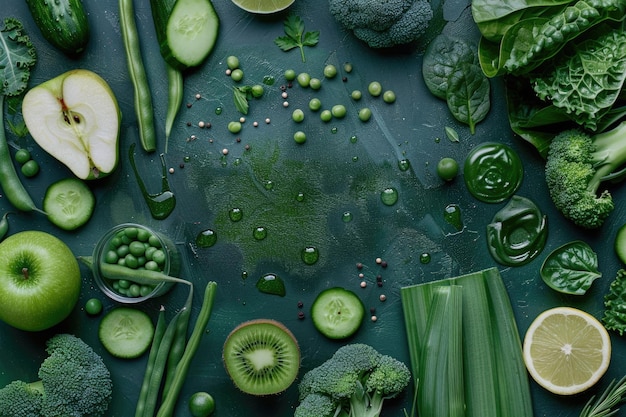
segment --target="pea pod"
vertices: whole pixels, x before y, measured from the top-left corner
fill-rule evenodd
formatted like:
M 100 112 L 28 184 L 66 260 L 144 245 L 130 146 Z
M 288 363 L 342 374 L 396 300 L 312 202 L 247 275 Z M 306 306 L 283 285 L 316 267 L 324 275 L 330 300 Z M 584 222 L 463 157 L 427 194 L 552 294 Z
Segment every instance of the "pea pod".
M 111 264 L 104 262 L 100 262 L 100 273 L 106 278 L 112 280 L 127 280 L 138 284 L 149 285 L 155 285 L 162 282 L 179 283 L 189 285 L 193 285 L 188 280 L 170 276 L 158 271 L 143 269 L 135 269 L 116 264 Z M 91 269 L 93 266 L 93 256 L 79 256 L 78 259 L 84 264 Z
M 134 89 L 134 104 L 139 130 L 140 139 L 143 149 L 148 152 L 156 151 L 156 133 L 154 123 L 154 117 L 152 99 L 147 76 L 141 53 L 139 36 L 135 20 L 133 0 L 119 0 L 120 26 L 126 54 L 129 73 Z
M 163 397 L 164 399 L 168 392 L 176 373 L 176 369 L 184 353 L 187 342 L 187 336 L 190 319 L 193 296 L 193 287 L 192 285 L 187 300 L 183 308 L 176 317 L 176 330 L 167 360 L 167 364 L 165 377 L 165 381 L 163 387 Z
M 161 306 L 156 325 L 151 348 L 149 354 L 145 373 L 136 407 L 135 417 L 143 417 L 146 409 L 148 398 L 151 376 L 154 369 L 159 347 L 163 338 L 166 329 L 165 316 L 165 308 Z
M 168 79 L 168 106 L 166 115 L 165 130 L 165 154 L 168 150 L 168 142 L 170 137 L 174 122 L 182 104 L 184 90 L 183 81 L 183 76 L 182 72 L 166 63 L 166 67 Z
M 8 231 L 9 226 L 8 221 L 8 216 L 9 212 L 6 212 L 2 217 L 0 220 L 0 241 L 5 237 Z

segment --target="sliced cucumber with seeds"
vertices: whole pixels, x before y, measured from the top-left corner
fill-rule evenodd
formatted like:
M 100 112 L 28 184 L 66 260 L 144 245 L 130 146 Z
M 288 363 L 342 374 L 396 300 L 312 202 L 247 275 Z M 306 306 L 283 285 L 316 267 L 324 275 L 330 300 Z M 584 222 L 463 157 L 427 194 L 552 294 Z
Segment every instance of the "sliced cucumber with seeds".
M 317 296 L 312 305 L 311 310 L 311 315 L 313 323 L 316 329 L 325 336 L 332 339 L 344 339 L 354 334 L 360 326 L 363 320 L 365 313 L 365 309 L 363 304 L 359 297 L 352 291 L 338 287 L 333 287 L 323 291 Z
M 618 257 L 622 264 L 626 264 L 626 224 L 618 229 L 615 239 L 614 245 L 616 253 Z
M 50 185 L 47 190 L 43 200 L 43 210 L 47 215 L 48 219 L 57 226 L 65 230 L 73 230 L 85 224 L 91 217 L 95 208 L 95 197 L 91 189 L 81 180 L 77 178 L 69 177 L 58 181 Z
M 150 317 L 144 312 L 135 308 L 127 307 L 117 307 L 107 313 L 101 320 L 98 333 L 100 341 L 106 350 L 112 355 L 119 358 L 129 359 L 141 356 L 151 345 L 155 327 Z

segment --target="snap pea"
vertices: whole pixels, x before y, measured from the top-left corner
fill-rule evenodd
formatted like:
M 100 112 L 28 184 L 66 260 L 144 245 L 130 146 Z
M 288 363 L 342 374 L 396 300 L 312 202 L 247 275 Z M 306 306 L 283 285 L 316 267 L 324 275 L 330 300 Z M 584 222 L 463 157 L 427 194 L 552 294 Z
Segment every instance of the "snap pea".
M 165 129 L 165 153 L 167 153 L 169 140 L 175 119 L 182 104 L 184 90 L 183 85 L 183 73 L 166 63 L 166 67 L 168 79 L 168 106 L 166 114 Z
M 21 182 L 18 176 L 10 154 L 5 131 L 4 126 L 0 126 L 0 187 L 6 197 L 13 206 L 19 210 L 29 212 L 37 209 L 32 199 Z M 0 96 L 0 114 L 4 113 L 4 96 Z
M 136 406 L 135 417 L 143 417 L 146 409 L 147 399 L 150 385 L 151 377 L 154 367 L 159 347 L 166 329 L 165 314 L 165 308 L 161 306 L 156 325 L 151 347 L 149 354 L 143 381 L 140 391 L 140 395 Z
M 106 278 L 112 280 L 127 280 L 139 284 L 154 285 L 163 282 L 179 283 L 189 285 L 193 285 L 189 281 L 179 278 L 170 276 L 158 271 L 143 269 L 135 269 L 116 264 L 111 264 L 104 262 L 100 262 L 100 273 Z M 93 256 L 79 256 L 78 259 L 84 264 L 91 269 L 93 265 Z
M 6 235 L 8 231 L 9 226 L 8 221 L 8 216 L 9 212 L 6 212 L 2 217 L 0 220 L 0 240 L 2 240 Z
M 187 341 L 187 336 L 191 312 L 193 297 L 193 286 L 192 286 L 186 302 L 177 320 L 176 332 L 169 353 L 167 360 L 167 365 L 165 377 L 165 381 L 163 387 L 163 399 L 168 391 L 174 378 L 176 369 L 184 353 Z
M 217 287 L 217 283 L 213 281 L 209 281 L 205 288 L 202 306 L 190 337 L 185 348 L 183 355 L 176 369 L 176 372 L 166 396 L 161 405 L 156 416 L 159 417 L 169 417 L 173 416 L 174 408 L 187 375 L 190 364 L 200 344 L 202 338 L 206 331 L 206 327 L 210 318 L 214 302 Z
M 120 25 L 127 61 L 129 73 L 134 89 L 134 104 L 139 130 L 140 139 L 143 149 L 148 152 L 153 152 L 156 148 L 156 135 L 154 123 L 154 117 L 151 93 L 146 72 L 141 53 L 139 36 L 135 20 L 133 0 L 119 0 Z

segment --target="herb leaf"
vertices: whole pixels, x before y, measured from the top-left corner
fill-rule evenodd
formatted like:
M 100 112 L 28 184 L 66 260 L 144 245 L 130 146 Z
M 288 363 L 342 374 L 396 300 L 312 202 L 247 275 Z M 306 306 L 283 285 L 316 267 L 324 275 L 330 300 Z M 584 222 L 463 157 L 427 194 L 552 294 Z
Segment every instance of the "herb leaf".
M 248 113 L 249 108 L 248 97 L 248 93 L 244 87 L 233 87 L 233 96 L 234 102 L 236 107 L 239 112 L 245 115 Z
M 552 251 L 544 261 L 540 269 L 540 274 L 545 283 L 550 287 L 557 291 L 568 294 L 581 295 L 585 294 L 593 282 L 602 275 L 598 269 L 598 262 L 597 255 L 588 244 L 582 241 L 572 241 Z
M 4 18 L 4 27 L 0 31 L 0 93 L 4 96 L 15 96 L 20 94 L 26 89 L 30 74 L 30 70 L 36 61 L 36 56 L 35 49 L 29 37 L 24 33 L 22 23 L 14 18 Z
M 274 41 L 279 48 L 284 51 L 288 51 L 295 48 L 299 48 L 301 53 L 302 62 L 306 62 L 304 50 L 304 46 L 313 47 L 318 43 L 320 31 L 313 31 L 305 32 L 305 28 L 304 23 L 300 17 L 292 15 L 287 17 L 284 23 L 284 31 L 286 36 L 279 36 Z

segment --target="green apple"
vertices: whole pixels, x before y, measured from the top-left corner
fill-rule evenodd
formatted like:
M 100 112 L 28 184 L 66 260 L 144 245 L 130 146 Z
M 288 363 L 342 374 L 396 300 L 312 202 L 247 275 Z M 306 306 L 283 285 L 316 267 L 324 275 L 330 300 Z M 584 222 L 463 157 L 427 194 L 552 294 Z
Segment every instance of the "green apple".
M 68 317 L 78 301 L 81 287 L 81 277 L 78 262 L 69 247 L 57 237 L 43 231 L 23 231 L 8 237 L 0 243 L 0 319 L 13 327 L 28 331 L 39 331 L 52 327 Z
M 62 74 L 30 89 L 25 96 L 22 105 L 23 118 L 30 133 L 39 146 L 64 164 L 80 179 L 96 179 L 107 175 L 113 171 L 118 163 L 118 149 L 121 121 L 121 113 L 115 95 L 106 81 L 94 72 L 84 69 L 75 69 Z

